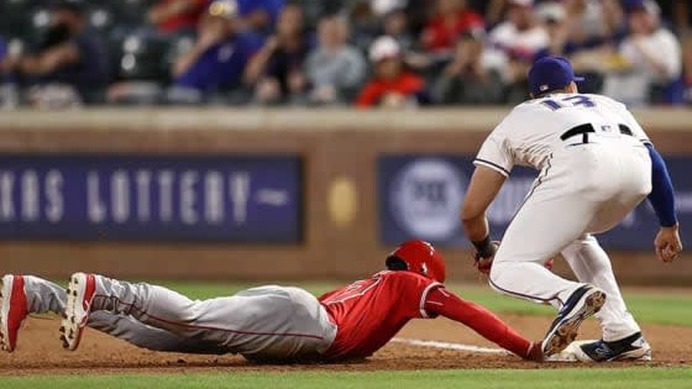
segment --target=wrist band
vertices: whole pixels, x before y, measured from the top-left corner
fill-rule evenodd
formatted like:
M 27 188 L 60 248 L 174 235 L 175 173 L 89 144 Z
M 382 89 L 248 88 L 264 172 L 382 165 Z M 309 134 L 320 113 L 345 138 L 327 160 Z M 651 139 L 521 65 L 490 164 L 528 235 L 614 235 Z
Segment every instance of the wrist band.
M 482 240 L 478 241 L 473 241 L 471 242 L 476 249 L 477 253 L 477 258 L 487 258 L 492 257 L 495 253 L 495 247 L 492 243 L 489 235 Z

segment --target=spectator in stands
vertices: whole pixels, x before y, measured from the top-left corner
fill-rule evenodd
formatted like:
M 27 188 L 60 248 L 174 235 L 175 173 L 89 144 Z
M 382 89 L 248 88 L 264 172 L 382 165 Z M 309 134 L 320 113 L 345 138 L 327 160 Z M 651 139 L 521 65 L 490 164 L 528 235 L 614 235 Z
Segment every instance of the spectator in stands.
M 0 76 L 4 76 L 10 69 L 10 63 L 8 53 L 8 48 L 6 40 L 0 35 Z
M 585 77 L 585 81 L 579 85 L 581 93 L 599 93 L 603 90 L 604 76 L 604 53 L 612 51 L 612 47 L 618 43 L 624 36 L 626 28 L 623 12 L 618 0 L 567 0 L 565 4 L 567 16 L 562 24 L 565 33 L 561 51 L 553 50 L 553 54 L 569 56 L 576 71 Z M 551 38 L 554 42 L 553 35 L 554 31 L 551 30 Z
M 173 72 L 175 88 L 171 98 L 176 101 L 184 100 L 190 102 L 226 92 L 241 87 L 243 75 L 248 62 L 255 53 L 260 49 L 262 42 L 258 36 L 250 32 L 239 31 L 240 27 L 237 4 L 232 0 L 216 0 L 209 5 L 208 9 L 203 15 L 199 25 L 197 39 L 193 47 L 174 62 Z
M 672 22 L 672 26 L 678 35 L 684 34 L 689 31 L 692 23 L 692 5 L 689 1 L 681 0 L 660 0 L 657 2 L 662 9 L 662 14 L 665 19 Z M 633 0 L 622 0 L 626 3 Z
M 239 8 L 240 17 L 242 18 L 244 27 L 257 32 L 268 33 L 272 31 L 275 23 L 281 10 L 284 5 L 284 0 L 237 0 Z
M 567 16 L 567 11 L 562 2 L 554 1 L 540 3 L 536 10 L 537 17 L 540 23 L 545 29 L 548 34 L 550 41 L 546 51 L 551 55 L 560 56 L 565 56 L 565 49 L 569 36 L 569 22 Z
M 375 16 L 381 18 L 395 11 L 402 10 L 407 6 L 409 0 L 370 0 L 370 9 Z
M 651 103 L 675 102 L 681 99 L 673 95 L 679 86 L 681 71 L 681 49 L 677 38 L 668 30 L 661 26 L 660 19 L 660 9 L 654 0 L 639 0 L 630 2 L 628 8 L 629 34 L 621 44 L 617 52 L 616 69 L 608 74 L 605 81 L 604 94 L 632 105 L 644 105 Z
M 245 73 L 245 83 L 254 87 L 255 101 L 262 104 L 285 102 L 290 100 L 292 96 L 298 96 L 305 92 L 306 84 L 306 79 L 303 73 L 303 69 L 309 48 L 309 44 L 304 25 L 304 16 L 302 8 L 296 4 L 287 4 L 280 13 L 277 23 L 276 34 L 268 38 L 260 51 L 250 61 Z
M 507 11 L 507 19 L 491 30 L 488 41 L 489 49 L 484 52 L 484 62 L 488 67 L 499 70 L 503 76 L 503 80 L 508 86 L 508 103 L 517 103 L 525 100 L 528 95 L 528 88 L 526 80 L 528 70 L 538 55 L 546 50 L 550 43 L 550 38 L 544 27 L 538 23 L 534 8 L 533 0 L 509 0 L 509 7 Z
M 509 3 L 509 0 L 488 0 L 484 1 L 482 0 L 479 2 L 483 3 L 482 10 L 486 24 L 491 28 L 503 21 L 503 16 L 506 12 L 507 7 Z
M 37 86 L 32 95 L 37 102 L 53 101 L 56 105 L 72 105 L 82 100 L 86 102 L 102 101 L 104 91 L 109 79 L 108 61 L 107 54 L 102 43 L 95 35 L 88 33 L 81 3 L 74 1 L 60 1 L 55 4 L 51 13 L 51 24 L 43 41 L 35 52 L 11 58 L 4 65 L 7 71 L 17 73 L 26 84 Z M 61 96 L 67 96 L 66 101 L 59 101 Z
M 348 23 L 342 16 L 332 15 L 320 19 L 318 26 L 318 47 L 313 50 L 307 58 L 305 70 L 309 86 L 307 97 L 309 103 L 318 105 L 340 103 L 350 101 L 361 85 L 366 73 L 366 63 L 361 53 L 356 49 L 348 45 L 349 29 Z
M 684 90 L 684 100 L 687 105 L 692 106 L 692 33 L 688 32 L 685 38 L 683 48 L 683 75 L 682 79 Z
M 374 66 L 374 77 L 364 87 L 356 101 L 356 106 L 363 108 L 377 106 L 387 108 L 402 108 L 415 107 L 427 103 L 429 99 L 426 94 L 424 79 L 406 70 L 403 63 L 401 48 L 396 40 L 389 36 L 382 36 L 375 41 L 370 48 L 369 57 Z
M 4 109 L 15 108 L 19 103 L 16 89 L 16 85 L 12 82 L 11 67 L 11 60 L 8 51 L 8 45 L 4 38 L 0 35 L 0 109 Z
M 436 83 L 434 94 L 434 100 L 439 103 L 447 105 L 453 104 L 474 105 L 483 105 L 502 104 L 504 96 L 504 86 L 501 74 L 495 69 L 487 69 L 483 63 L 484 37 L 482 32 L 477 31 L 464 34 L 458 43 L 454 59 L 444 70 Z
M 155 5 L 150 8 L 148 12 L 148 20 L 157 27 L 161 33 L 168 34 L 184 31 L 194 31 L 200 17 L 208 6 L 209 0 L 158 0 Z
M 409 52 L 413 49 L 416 42 L 408 27 L 408 22 L 406 14 L 403 8 L 396 8 L 383 15 L 382 26 L 383 34 L 392 37 L 397 41 L 404 52 Z
M 537 8 L 538 19 L 548 32 L 550 43 L 547 53 L 558 56 L 569 56 L 575 70 L 587 79 L 579 85 L 580 91 L 586 93 L 600 93 L 603 86 L 603 52 L 610 50 L 622 34 L 624 29 L 622 12 L 617 0 L 566 0 L 561 2 L 553 0 L 541 3 Z
M 429 51 L 436 52 L 446 52 L 451 53 L 455 46 L 457 40 L 460 35 L 472 29 L 484 29 L 484 22 L 482 16 L 468 7 L 467 0 L 436 0 L 436 15 L 430 19 L 425 28 L 421 38 L 423 47 Z
M 568 17 L 564 19 L 568 35 L 566 45 L 566 50 L 570 53 L 580 50 L 595 48 L 605 44 L 611 44 L 616 37 L 624 28 L 624 20 L 623 13 L 618 0 L 564 0 L 564 6 Z

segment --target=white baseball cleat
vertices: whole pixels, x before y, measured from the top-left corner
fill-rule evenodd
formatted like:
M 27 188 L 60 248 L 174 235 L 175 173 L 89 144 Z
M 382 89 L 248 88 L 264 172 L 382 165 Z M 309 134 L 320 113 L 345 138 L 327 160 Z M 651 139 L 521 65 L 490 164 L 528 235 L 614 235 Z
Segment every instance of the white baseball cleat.
M 24 289 L 24 277 L 17 275 L 5 275 L 2 279 L 2 287 L 0 290 L 0 296 L 1 300 L 0 307 L 0 348 L 5 351 L 12 352 L 16 349 L 19 328 L 28 314 L 28 308 L 27 301 Z
M 95 295 L 96 287 L 94 274 L 76 273 L 71 276 L 67 291 L 67 304 L 65 313 L 60 330 L 61 333 L 60 338 L 63 342 L 63 347 L 68 350 L 73 351 L 78 348 L 83 332 L 88 320 L 93 299 Z
M 557 317 L 551 325 L 542 343 L 544 355 L 548 357 L 554 354 L 558 354 L 574 341 L 578 333 L 579 328 L 584 320 L 598 312 L 605 303 L 606 296 L 604 292 L 597 288 L 591 285 L 584 285 L 572 293 L 561 309 Z

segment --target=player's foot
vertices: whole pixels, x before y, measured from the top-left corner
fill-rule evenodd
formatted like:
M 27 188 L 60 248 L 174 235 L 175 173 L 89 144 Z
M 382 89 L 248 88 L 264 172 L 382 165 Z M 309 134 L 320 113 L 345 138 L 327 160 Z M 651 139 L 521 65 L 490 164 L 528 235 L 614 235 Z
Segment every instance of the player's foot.
M 560 352 L 566 348 L 576 338 L 579 328 L 584 320 L 598 312 L 605 303 L 606 296 L 604 292 L 594 286 L 588 285 L 584 285 L 571 294 L 563 306 L 558 315 L 551 325 L 543 341 L 542 346 L 543 352 L 546 357 Z
M 1 304 L 0 307 L 0 347 L 5 351 L 10 352 L 14 351 L 16 347 L 19 328 L 28 314 L 27 300 L 24 289 L 24 277 L 17 275 L 5 275 L 2 279 L 2 287 L 0 291 Z
M 619 360 L 651 361 L 651 347 L 640 332 L 639 332 L 617 341 L 608 342 L 601 340 L 583 344 L 573 350 L 575 355 L 578 360 L 584 362 L 605 362 Z
M 63 342 L 63 347 L 68 350 L 72 351 L 76 350 L 79 345 L 83 331 L 87 323 L 90 314 L 91 306 L 95 294 L 96 284 L 94 274 L 76 273 L 71 276 L 67 291 L 67 304 L 65 313 L 60 330 L 61 334 L 60 338 Z

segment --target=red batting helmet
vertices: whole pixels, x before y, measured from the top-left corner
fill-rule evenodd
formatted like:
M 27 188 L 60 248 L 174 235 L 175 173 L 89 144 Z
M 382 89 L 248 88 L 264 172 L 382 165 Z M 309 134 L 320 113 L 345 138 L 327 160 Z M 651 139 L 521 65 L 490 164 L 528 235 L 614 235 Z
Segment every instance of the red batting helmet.
M 388 270 L 406 270 L 417 273 L 434 280 L 443 283 L 446 277 L 446 268 L 444 260 L 441 254 L 436 251 L 432 244 L 419 240 L 411 240 L 403 243 L 396 249 L 392 253 L 388 255 L 385 263 Z

